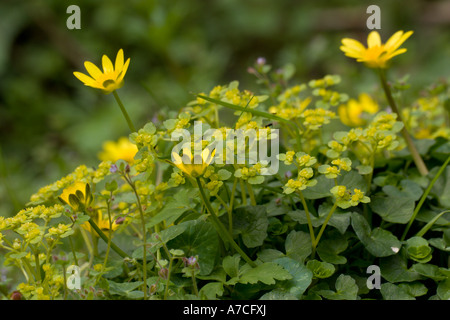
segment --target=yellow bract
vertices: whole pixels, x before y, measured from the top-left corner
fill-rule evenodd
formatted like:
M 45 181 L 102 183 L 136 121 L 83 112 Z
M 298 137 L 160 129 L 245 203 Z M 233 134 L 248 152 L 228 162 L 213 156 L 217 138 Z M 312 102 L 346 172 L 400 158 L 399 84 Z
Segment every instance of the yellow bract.
M 100 160 L 104 161 L 108 161 L 115 162 L 119 160 L 124 160 L 131 164 L 134 162 L 134 157 L 137 153 L 138 149 L 136 145 L 129 141 L 129 139 L 125 137 L 121 137 L 117 142 L 111 141 L 106 141 L 103 145 L 103 149 L 98 156 Z
M 405 33 L 403 31 L 399 31 L 390 37 L 388 41 L 384 44 L 381 41 L 380 34 L 376 31 L 371 31 L 367 40 L 367 48 L 357 40 L 346 38 L 342 39 L 342 45 L 340 48 L 348 57 L 355 58 L 358 62 L 362 62 L 371 68 L 387 68 L 387 62 L 395 56 L 403 53 L 408 50 L 405 48 L 397 49 L 412 35 L 413 31 L 409 31 Z
M 350 99 L 347 104 L 341 105 L 338 109 L 338 114 L 342 122 L 347 125 L 353 127 L 360 126 L 364 125 L 366 121 L 362 118 L 363 112 L 373 114 L 377 112 L 379 108 L 377 103 L 367 94 L 364 93 L 359 95 L 359 100 Z
M 205 171 L 214 158 L 216 150 L 211 151 L 207 148 L 204 149 L 201 154 L 201 159 L 195 159 L 191 152 L 190 148 L 183 148 L 183 158 L 175 152 L 172 153 L 172 158 L 173 156 L 175 166 L 176 166 L 185 173 L 195 178 L 201 176 Z
M 99 89 L 107 94 L 122 87 L 124 78 L 130 62 L 130 57 L 124 64 L 124 54 L 121 48 L 117 54 L 114 66 L 110 59 L 105 55 L 103 55 L 102 60 L 103 72 L 95 65 L 87 60 L 84 64 L 90 76 L 79 72 L 72 73 L 87 86 Z

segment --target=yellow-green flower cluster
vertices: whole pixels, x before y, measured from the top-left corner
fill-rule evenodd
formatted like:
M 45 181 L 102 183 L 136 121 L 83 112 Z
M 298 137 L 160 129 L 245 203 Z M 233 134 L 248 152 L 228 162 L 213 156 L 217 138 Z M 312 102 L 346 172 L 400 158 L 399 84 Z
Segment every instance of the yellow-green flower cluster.
M 312 168 L 307 167 L 300 170 L 298 173 L 297 179 L 289 179 L 288 181 L 283 188 L 284 189 L 284 193 L 288 194 L 292 193 L 296 191 L 300 191 L 312 186 L 316 185 L 317 181 L 318 180 L 312 179 L 311 179 L 314 175 Z
M 332 166 L 328 165 L 320 165 L 318 169 L 319 173 L 323 174 L 329 179 L 333 179 L 337 178 L 340 174 L 342 170 L 347 171 L 351 171 L 351 169 L 352 161 L 348 158 L 340 158 L 336 159 L 335 159 L 330 163 L 334 164 Z
M 70 227 L 72 226 L 60 223 L 57 227 L 52 227 L 48 229 L 48 233 L 44 236 L 49 237 L 51 237 L 64 238 L 74 233 L 74 230 Z
M 260 184 L 264 182 L 264 178 L 263 174 L 267 171 L 266 166 L 267 165 L 261 162 L 257 162 L 257 163 L 250 167 L 246 167 L 240 168 L 235 171 L 234 176 L 243 180 L 247 180 L 250 184 Z
M 328 145 L 329 148 L 326 153 L 328 157 L 333 159 L 341 156 L 343 152 L 352 147 L 359 147 L 353 151 L 357 154 L 362 154 L 361 160 L 368 158 L 374 153 L 380 150 L 395 150 L 399 145 L 397 134 L 403 127 L 402 123 L 396 120 L 397 116 L 396 114 L 388 113 L 383 111 L 377 114 L 369 125 L 365 129 L 361 128 L 354 128 L 346 132 L 343 131 L 335 132 L 333 136 L 335 140 L 330 141 Z M 359 143 L 363 145 L 353 144 L 355 143 Z
M 344 186 L 343 185 L 334 186 L 330 191 L 336 199 L 336 205 L 342 209 L 346 209 L 352 206 L 357 206 L 360 202 L 365 203 L 370 202 L 370 198 L 364 195 L 362 191 L 356 188 L 353 191 L 353 193 Z
M 431 95 L 417 99 L 411 106 L 402 109 L 403 117 L 406 125 L 411 131 L 415 138 L 420 139 L 434 139 L 438 137 L 442 137 L 448 139 L 450 138 L 450 116 L 446 110 L 445 103 L 445 99 L 448 99 L 448 94 L 444 94 L 442 98 L 435 95 Z
M 330 120 L 336 118 L 336 113 L 332 111 L 327 110 L 323 108 L 316 108 L 314 109 L 308 109 L 304 111 L 301 115 L 301 117 L 305 119 L 304 120 L 303 125 L 310 130 L 318 130 L 322 125 L 330 123 Z
M 307 107 L 311 103 L 311 98 L 309 97 L 302 99 L 299 94 L 306 89 L 306 85 L 302 84 L 300 85 L 296 85 L 292 87 L 288 88 L 278 96 L 277 100 L 279 101 L 279 105 L 271 106 L 268 111 L 273 114 L 275 114 L 280 117 L 289 120 L 300 117 L 302 113 Z
M 64 189 L 72 184 L 77 181 L 81 181 L 85 182 L 93 173 L 93 169 L 88 169 L 85 165 L 81 165 L 75 169 L 72 173 L 53 183 L 47 186 L 40 188 L 39 191 L 31 196 L 30 200 L 32 204 L 37 204 L 42 203 L 56 197 L 60 190 Z

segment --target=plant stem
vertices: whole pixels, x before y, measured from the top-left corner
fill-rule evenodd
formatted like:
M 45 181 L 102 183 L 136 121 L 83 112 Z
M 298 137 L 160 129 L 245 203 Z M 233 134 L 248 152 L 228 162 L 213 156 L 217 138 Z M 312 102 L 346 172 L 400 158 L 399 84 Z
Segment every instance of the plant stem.
M 67 237 L 69 238 L 69 242 L 73 256 L 75 264 L 78 266 L 79 266 L 78 261 L 77 259 L 75 250 L 72 239 L 72 236 Z
M 256 267 L 256 265 L 235 242 L 232 236 L 228 231 L 222 224 L 213 209 L 210 203 L 208 198 L 206 196 L 200 180 L 197 176 L 196 181 L 199 188 L 201 197 L 209 213 L 213 223 L 215 226 L 217 231 L 224 241 L 228 241 L 231 245 L 251 267 Z
M 235 178 L 231 192 L 229 207 L 228 213 L 229 227 L 229 231 L 231 235 L 232 233 L 232 211 L 233 211 L 235 194 L 238 180 L 239 179 Z
M 125 108 L 123 104 L 116 91 L 114 89 L 113 94 L 122 112 L 132 133 L 135 132 L 136 132 L 136 130 Z
M 328 214 L 317 236 L 314 245 L 313 243 L 313 248 L 312 255 L 314 258 L 315 251 L 317 247 L 321 237 L 332 215 L 337 207 L 337 202 L 335 202 L 335 203 Z
M 256 206 L 256 202 L 252 186 L 247 182 L 249 181 L 246 181 L 246 185 L 250 198 L 251 204 L 252 206 Z
M 111 198 L 109 199 L 107 201 L 107 209 L 109 225 L 108 242 L 108 244 L 102 269 L 105 270 L 109 254 L 111 246 L 112 232 L 112 222 L 110 208 L 110 202 Z M 112 191 L 111 193 L 111 197 L 112 197 Z
M 92 219 L 89 219 L 88 221 L 91 226 L 97 233 L 102 240 L 106 242 L 104 243 L 108 243 L 108 238 L 103 232 Z M 129 256 L 122 250 L 112 241 L 111 242 L 111 249 L 112 249 L 123 258 L 129 258 Z
M 239 179 L 241 190 L 242 205 L 243 204 L 245 207 L 247 204 L 247 198 L 244 184 L 242 179 Z
M 143 238 L 143 278 L 144 300 L 148 299 L 147 298 L 147 263 L 146 254 L 147 250 L 146 245 L 147 245 L 146 236 L 146 228 L 144 215 L 142 207 L 138 193 L 134 184 L 131 180 L 131 178 L 125 176 L 125 178 L 132 188 L 136 197 L 142 226 Z
M 401 239 L 402 242 L 405 238 L 409 230 L 419 211 L 428 195 L 432 188 L 434 184 L 450 162 L 450 155 L 440 168 L 424 192 L 416 207 L 410 220 L 407 225 Z
M 392 109 L 397 115 L 399 121 L 401 121 L 404 125 L 401 132 L 415 163 L 417 168 L 422 176 L 426 176 L 428 174 L 428 170 L 413 141 L 406 128 L 405 124 L 394 100 L 391 91 L 387 82 L 385 74 L 383 69 L 379 69 L 379 73 L 380 81 L 384 90 L 388 102 Z
M 311 242 L 314 247 L 315 239 L 314 232 L 310 215 L 309 210 L 306 203 L 305 199 L 301 191 L 298 191 L 300 198 L 306 214 L 309 230 L 311 238 Z

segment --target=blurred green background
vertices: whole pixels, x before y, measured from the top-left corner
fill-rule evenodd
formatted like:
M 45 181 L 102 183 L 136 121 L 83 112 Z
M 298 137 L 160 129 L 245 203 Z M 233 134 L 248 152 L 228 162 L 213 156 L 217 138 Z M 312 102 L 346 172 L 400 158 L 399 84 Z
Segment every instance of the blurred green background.
M 341 74 L 343 81 L 336 90 L 355 96 L 364 89 L 371 92 L 377 89 L 377 80 L 372 71 L 344 56 L 339 48 L 342 37 L 352 37 L 364 42 L 369 31 L 366 27 L 366 8 L 372 4 L 380 5 L 382 28 L 380 32 L 384 41 L 397 30 L 414 30 L 414 35 L 405 43 L 408 53 L 395 58 L 391 78 L 410 74 L 411 95 L 440 78 L 450 75 L 450 1 L 366 1 L 356 0 L 346 1 L 202 0 L 121 1 L 1 0 L 0 8 L 0 215 L 12 215 L 26 203 L 33 192 L 69 173 L 79 164 L 94 166 L 98 163 L 97 154 L 105 140 L 114 140 L 128 133 L 128 128 L 112 96 L 84 86 L 73 76 L 72 71 L 86 72 L 82 63 L 87 60 L 99 65 L 103 53 L 114 59 L 120 47 L 131 60 L 124 87 L 118 92 L 137 126 L 145 124 L 162 108 L 178 109 L 194 98 L 193 93 L 211 90 L 216 85 L 239 79 L 241 88 L 256 90 L 255 78 L 246 71 L 259 56 L 264 57 L 275 69 L 291 62 L 297 70 L 293 81 L 303 82 L 329 74 Z M 81 8 L 81 30 L 67 30 L 67 7 L 74 4 Z

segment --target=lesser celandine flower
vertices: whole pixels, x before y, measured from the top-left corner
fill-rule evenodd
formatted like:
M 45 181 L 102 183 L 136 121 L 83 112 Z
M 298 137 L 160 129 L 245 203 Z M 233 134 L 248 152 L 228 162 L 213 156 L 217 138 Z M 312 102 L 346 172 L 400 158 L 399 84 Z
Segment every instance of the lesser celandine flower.
M 338 114 L 342 122 L 348 126 L 355 127 L 365 125 L 366 121 L 363 117 L 364 113 L 375 114 L 379 109 L 378 105 L 367 93 L 363 93 L 359 95 L 358 100 L 354 99 L 350 99 L 346 104 L 339 106 L 338 110 Z
M 172 154 L 172 158 L 176 167 L 177 167 L 185 173 L 195 178 L 201 176 L 205 171 L 214 158 L 216 150 L 210 151 L 207 147 L 201 152 L 201 156 L 193 156 L 191 152 L 190 148 L 183 148 L 183 155 L 182 157 L 174 151 Z
M 138 151 L 138 149 L 136 145 L 132 143 L 129 139 L 125 137 L 121 137 L 117 142 L 113 141 L 106 141 L 103 145 L 103 149 L 98 155 L 99 159 L 103 161 L 108 161 L 115 162 L 119 160 L 124 160 L 131 164 L 134 162 L 134 157 Z
M 362 62 L 371 68 L 387 68 L 387 62 L 394 57 L 407 51 L 406 48 L 397 49 L 412 35 L 413 31 L 409 31 L 405 33 L 403 31 L 399 31 L 392 35 L 385 44 L 381 42 L 380 34 L 376 31 L 371 31 L 367 40 L 367 49 L 363 44 L 356 40 L 347 38 L 342 39 L 342 45 L 340 48 L 348 57 L 355 58 L 358 62 Z
M 125 63 L 124 60 L 124 54 L 122 49 L 120 49 L 117 54 L 114 66 L 111 60 L 105 55 L 103 55 L 102 62 L 103 72 L 97 66 L 87 60 L 84 64 L 90 76 L 79 72 L 72 73 L 87 86 L 88 86 L 102 90 L 106 94 L 110 93 L 122 87 L 123 85 L 123 79 L 127 71 L 130 61 L 129 57 Z

